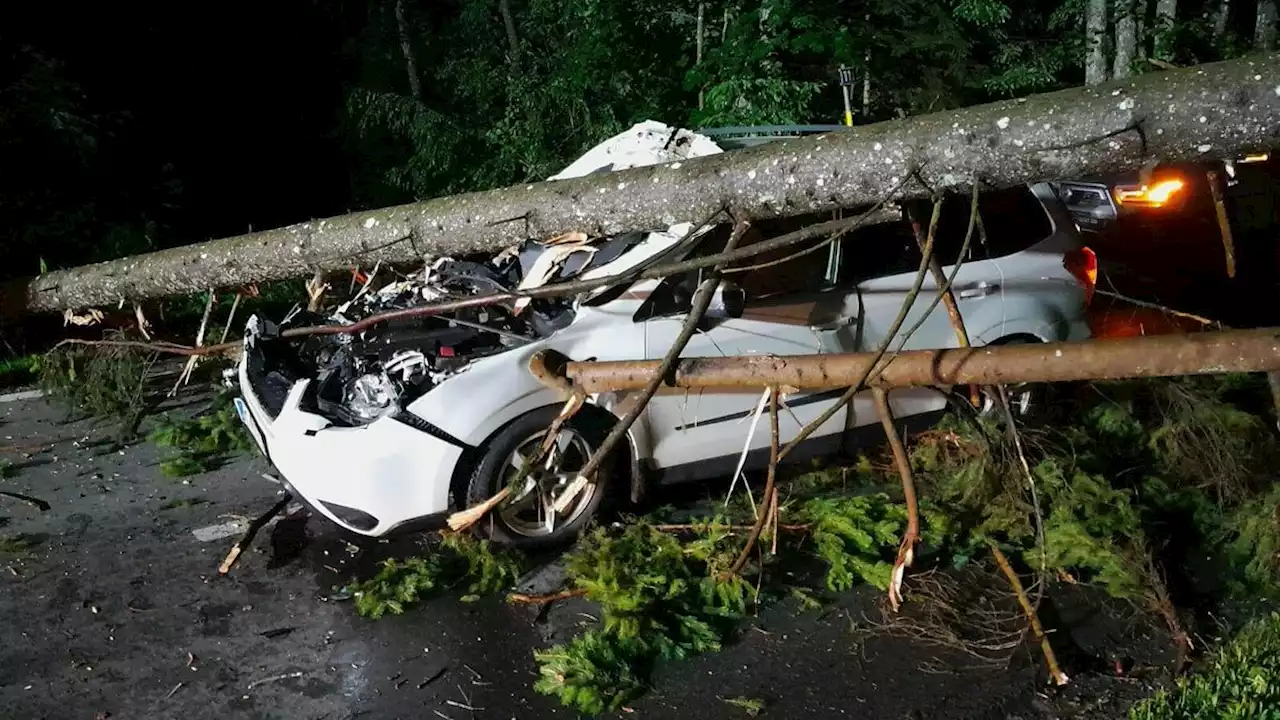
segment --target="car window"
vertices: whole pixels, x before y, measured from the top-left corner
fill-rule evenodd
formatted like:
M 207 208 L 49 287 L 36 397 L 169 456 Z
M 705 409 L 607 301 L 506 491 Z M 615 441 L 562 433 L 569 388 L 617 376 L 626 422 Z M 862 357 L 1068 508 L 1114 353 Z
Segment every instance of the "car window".
M 766 252 L 730 263 L 725 279 L 742 289 L 748 302 L 787 294 L 818 290 L 831 286 L 834 282 L 830 261 L 832 253 L 823 236 L 799 244 Z M 633 316 L 636 322 L 687 312 L 694 293 L 708 269 L 704 268 L 663 279 Z M 741 248 L 765 241 L 814 223 L 830 219 L 829 215 L 808 215 L 754 222 L 737 244 Z M 708 233 L 683 259 L 702 258 L 722 252 L 730 234 L 730 226 L 723 225 Z
M 920 253 L 910 225 L 904 221 L 874 224 L 856 229 L 842 239 L 839 255 L 838 283 L 843 286 L 856 284 L 871 278 L 910 272 L 918 268 Z
M 1027 184 L 1008 189 L 980 191 L 979 208 L 982 233 L 976 227 L 967 261 L 995 259 L 1027 249 L 1052 234 L 1052 225 L 1044 206 Z M 935 239 L 935 252 L 944 266 L 953 264 L 957 261 L 968 226 L 971 204 L 969 195 L 956 193 L 945 200 Z M 919 218 L 926 227 L 932 212 L 932 202 L 920 202 Z
M 829 285 L 828 271 L 830 252 L 829 247 L 823 247 L 826 238 L 818 237 L 802 243 L 770 251 L 732 263 L 729 267 L 726 277 L 739 285 L 745 292 L 748 301 L 779 295 L 817 290 Z M 764 222 L 753 225 L 739 242 L 739 247 L 745 247 L 777 237 L 790 231 L 821 220 L 806 218 L 807 222 L 791 223 Z

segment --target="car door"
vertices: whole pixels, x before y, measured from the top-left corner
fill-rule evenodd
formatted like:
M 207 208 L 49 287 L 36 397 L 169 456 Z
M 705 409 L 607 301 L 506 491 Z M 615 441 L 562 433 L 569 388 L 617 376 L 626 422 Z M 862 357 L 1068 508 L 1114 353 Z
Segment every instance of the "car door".
M 823 352 L 822 331 L 815 327 L 814 319 L 842 308 L 843 295 L 824 288 L 829 264 L 827 252 L 813 252 L 792 261 L 753 271 L 733 273 L 728 276 L 747 296 L 741 316 L 708 320 L 690 341 L 681 357 L 710 357 L 814 354 Z M 652 460 L 657 467 L 667 470 L 700 464 L 704 466 L 691 474 L 701 476 L 731 471 L 745 445 L 765 386 L 737 388 L 718 388 L 688 391 L 662 391 L 648 404 L 647 413 L 654 440 Z M 667 278 L 654 289 L 649 310 L 643 308 L 636 316 L 652 313 L 643 320 L 647 359 L 661 359 L 679 333 L 687 315 L 687 301 L 679 300 L 667 311 L 662 307 L 676 286 L 683 297 L 691 297 L 697 277 Z M 830 394 L 804 392 L 784 399 L 779 419 L 780 438 L 785 443 L 832 404 Z M 753 466 L 766 456 L 770 438 L 767 416 L 760 419 L 748 447 L 756 451 Z M 838 412 L 820 428 L 819 436 L 844 429 L 844 413 Z M 774 235 L 768 227 L 753 231 L 753 240 Z M 751 262 L 760 263 L 768 259 L 754 258 Z M 706 464 L 715 458 L 726 462 Z
M 879 348 L 888 336 L 915 281 L 922 255 L 913 228 L 904 220 L 865 228 L 845 238 L 838 249 L 839 285 L 847 289 L 839 317 L 823 335 L 824 349 L 829 352 L 872 352 Z M 988 253 L 976 227 L 970 250 L 952 286 L 960 312 L 970 330 L 976 317 L 999 317 L 1004 300 L 1000 266 Z M 959 347 L 959 341 L 943 303 L 934 301 L 939 286 L 927 271 L 921 288 L 889 346 L 890 351 Z M 952 273 L 968 227 L 969 203 L 954 197 L 945 204 L 935 236 L 935 252 L 942 264 L 945 277 Z M 893 391 L 889 400 L 897 418 L 943 409 L 946 399 L 930 388 L 906 388 Z M 869 425 L 878 421 L 869 392 L 855 398 L 850 427 Z M 931 206 L 921 203 L 916 216 L 924 218 L 931 216 Z

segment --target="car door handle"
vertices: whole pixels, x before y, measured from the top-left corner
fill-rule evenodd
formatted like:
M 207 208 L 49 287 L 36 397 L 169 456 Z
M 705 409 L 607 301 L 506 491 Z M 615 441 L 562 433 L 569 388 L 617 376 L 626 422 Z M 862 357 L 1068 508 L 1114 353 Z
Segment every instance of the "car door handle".
M 857 319 L 854 315 L 847 318 L 841 319 L 831 322 L 811 326 L 813 330 L 824 331 L 834 331 L 854 324 Z
M 986 283 L 984 282 L 962 288 L 957 292 L 958 297 L 962 299 L 968 299 L 984 297 L 991 295 L 999 290 L 1000 285 L 996 283 Z

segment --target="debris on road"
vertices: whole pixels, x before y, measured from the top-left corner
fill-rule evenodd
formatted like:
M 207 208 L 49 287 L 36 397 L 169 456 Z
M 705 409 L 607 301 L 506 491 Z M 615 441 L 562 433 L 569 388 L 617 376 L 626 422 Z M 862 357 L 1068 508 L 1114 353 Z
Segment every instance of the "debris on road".
M 438 680 L 446 674 L 448 668 L 447 666 L 443 666 L 436 671 L 436 672 L 429 676 L 423 681 L 417 685 L 417 689 L 422 689 L 434 682 Z
M 251 690 L 258 686 L 265 684 L 283 680 L 301 678 L 305 673 L 301 671 L 286 673 L 262 679 L 252 682 L 247 686 L 247 690 Z
M 0 491 L 0 496 L 10 497 L 21 501 L 31 505 L 43 512 L 50 510 L 51 505 L 47 502 L 38 498 L 20 493 L 7 491 Z
M 252 542 L 259 530 L 273 518 L 285 509 L 292 500 L 292 494 L 286 493 L 275 505 L 266 512 L 254 519 L 249 525 L 241 539 L 232 548 L 220 566 L 218 571 L 222 576 L 227 574 L 243 552 Z
M 42 398 L 46 394 L 41 390 L 30 390 L 26 391 L 21 391 L 3 394 L 0 394 L 0 403 L 4 403 L 11 402 Z
M 234 536 L 243 532 L 248 524 L 242 520 L 233 520 L 219 524 L 192 529 L 192 533 L 199 542 L 212 542 Z

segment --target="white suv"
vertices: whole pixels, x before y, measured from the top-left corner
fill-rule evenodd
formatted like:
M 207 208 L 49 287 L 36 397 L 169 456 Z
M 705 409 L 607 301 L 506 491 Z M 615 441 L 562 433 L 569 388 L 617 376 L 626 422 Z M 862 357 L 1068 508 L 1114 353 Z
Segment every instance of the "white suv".
M 557 303 L 537 302 L 517 314 L 511 307 L 474 310 L 448 318 L 422 318 L 352 336 L 328 336 L 292 344 L 261 318 L 251 318 L 240 367 L 241 414 L 262 450 L 295 492 L 335 523 L 365 536 L 438 526 L 449 512 L 482 501 L 511 482 L 526 453 L 539 444 L 561 401 L 526 370 L 530 355 L 548 347 L 577 360 L 661 359 L 682 327 L 698 273 L 605 288 Z M 626 450 L 559 514 L 551 507 L 622 412 L 628 393 L 597 395 L 563 430 L 547 462 L 480 526 L 496 541 L 530 547 L 571 539 L 587 524 L 608 492 L 728 474 L 746 450 L 749 469 L 767 457 L 768 432 L 747 433 L 763 389 L 659 392 L 629 433 Z M 920 254 L 912 230 L 903 219 L 862 228 L 830 246 L 772 267 L 732 275 L 735 284 L 684 351 L 684 356 L 788 355 L 872 350 L 880 344 L 915 276 Z M 982 226 L 953 285 L 973 344 L 1083 339 L 1089 334 L 1085 316 L 1095 266 L 1070 217 L 1048 184 L 982 193 Z M 690 224 L 660 232 L 605 240 L 579 268 L 568 261 L 558 276 L 601 277 L 626 269 L 718 252 L 729 230 L 720 226 L 686 238 Z M 425 275 L 374 292 L 368 313 L 451 294 L 511 286 L 531 265 L 509 257 L 488 262 L 436 261 Z M 670 129 L 648 122 L 599 146 L 571 168 L 572 174 L 670 160 Z M 869 396 L 836 413 L 792 458 L 831 452 L 853 430 L 878 423 Z M 969 200 L 957 197 L 944 204 L 936 248 L 949 275 L 968 225 Z M 833 403 L 840 391 L 800 393 L 788 398 L 779 426 L 784 442 Z M 905 345 L 906 349 L 955 347 L 958 341 L 940 304 Z M 890 394 L 895 414 L 901 418 L 942 410 L 946 400 L 933 389 L 902 389 Z M 806 217 L 756 223 L 743 244 L 768 238 L 804 223 L 830 218 Z M 903 327 L 910 328 L 930 304 L 935 286 L 930 277 Z M 679 144 L 687 156 L 720 151 L 704 137 L 679 130 L 694 141 Z M 743 267 L 785 254 L 777 253 L 745 260 Z M 347 306 L 336 322 L 348 322 L 357 313 Z M 530 243 L 525 260 L 546 250 Z M 928 219 L 930 209 L 923 203 L 917 216 Z M 626 162 L 598 163 L 609 155 Z

